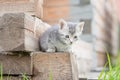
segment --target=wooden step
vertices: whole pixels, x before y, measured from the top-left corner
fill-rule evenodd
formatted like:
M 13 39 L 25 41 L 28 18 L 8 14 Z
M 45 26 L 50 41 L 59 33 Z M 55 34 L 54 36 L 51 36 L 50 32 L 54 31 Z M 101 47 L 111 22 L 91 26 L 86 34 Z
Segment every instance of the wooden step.
M 52 76 L 53 80 L 73 80 L 73 79 L 75 75 L 73 77 L 72 70 L 71 66 L 72 68 L 70 54 L 68 53 L 50 53 L 36 52 L 31 53 L 33 54 L 33 68 L 34 72 L 33 72 L 35 76 L 34 75 L 33 80 L 47 80 L 51 77 L 49 76 Z
M 26 55 L 26 54 L 25 52 L 23 56 L 22 51 L 21 53 L 17 52 L 13 54 L 12 52 L 1 52 L 0 55 L 0 63 L 2 67 L 3 73 L 2 71 L 3 75 L 9 75 L 7 74 L 12 75 L 19 75 L 23 74 L 32 75 L 32 68 L 33 66 L 31 62 L 32 62 L 32 59 L 30 55 Z M 13 55 L 16 54 L 18 55 Z M 8 54 L 10 55 L 7 55 Z
M 4 52 L 0 53 L 0 62 L 2 65 L 2 71 L 4 72 L 2 72 L 5 79 L 8 75 L 13 79 L 11 80 L 16 80 L 20 79 L 21 80 L 21 75 L 24 74 L 25 74 L 33 80 L 48 80 L 50 77 L 54 79 L 52 80 L 78 80 L 78 72 L 75 59 L 76 57 L 72 54 L 68 53 L 64 53 L 60 52 L 54 53 L 36 52 L 29 53 L 19 52 L 14 53 L 12 52 L 7 52 L 3 53 Z
M 31 0 L 0 0 L 0 3 L 10 3 L 23 2 L 29 2 Z
M 35 4 L 31 2 L 17 2 L 11 3 L 12 2 L 8 3 L 0 3 L 0 14 L 7 13 L 13 13 L 24 12 L 28 13 L 32 15 L 34 12 L 35 14 Z
M 23 77 L 15 76 L 3 76 L 3 80 L 26 80 L 26 79 L 22 78 Z M 28 78 L 27 79 L 27 80 L 30 80 L 32 79 Z
M 40 19 L 32 17 L 32 16 L 24 14 L 25 13 L 8 13 L 4 15 L 0 18 L 0 51 L 39 51 L 39 38 L 42 33 L 50 26 L 46 25 L 47 23 L 42 22 Z
M 43 4 L 42 6 L 43 2 L 42 0 L 1 0 L 0 3 L 0 8 L 1 6 L 0 10 L 0 12 L 1 10 L 0 15 L 3 15 L 5 13 L 20 13 L 21 12 L 26 13 L 30 15 L 36 16 L 40 18 L 43 16 Z

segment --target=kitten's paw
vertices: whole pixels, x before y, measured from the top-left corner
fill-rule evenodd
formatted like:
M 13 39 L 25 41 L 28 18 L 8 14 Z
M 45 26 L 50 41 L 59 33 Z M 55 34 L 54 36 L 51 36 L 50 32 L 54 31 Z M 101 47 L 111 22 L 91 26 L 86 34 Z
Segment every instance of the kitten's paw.
M 55 49 L 47 49 L 46 52 L 53 53 L 51 52 L 55 52 Z
M 73 54 L 73 52 L 72 51 L 68 51 L 68 53 Z
M 71 54 L 73 54 L 73 53 L 72 49 L 68 49 L 67 52 Z

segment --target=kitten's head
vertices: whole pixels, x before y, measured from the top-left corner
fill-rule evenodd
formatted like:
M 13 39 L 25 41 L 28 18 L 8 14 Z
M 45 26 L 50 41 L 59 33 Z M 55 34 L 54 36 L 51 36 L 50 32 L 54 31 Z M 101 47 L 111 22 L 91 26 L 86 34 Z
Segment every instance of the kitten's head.
M 75 23 L 69 22 L 64 21 L 66 20 L 60 19 L 59 24 L 59 28 L 60 40 L 66 44 L 70 45 L 71 44 L 77 41 L 79 38 L 82 32 L 84 24 L 84 22 Z

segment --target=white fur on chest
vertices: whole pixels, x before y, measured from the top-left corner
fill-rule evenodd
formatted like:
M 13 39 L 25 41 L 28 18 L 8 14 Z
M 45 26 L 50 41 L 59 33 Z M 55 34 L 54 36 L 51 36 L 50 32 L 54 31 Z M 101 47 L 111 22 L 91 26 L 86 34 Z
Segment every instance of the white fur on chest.
M 57 49 L 57 51 L 59 51 L 70 52 L 68 51 L 72 48 L 71 47 L 70 45 L 66 45 L 59 42 L 57 42 L 55 46 Z

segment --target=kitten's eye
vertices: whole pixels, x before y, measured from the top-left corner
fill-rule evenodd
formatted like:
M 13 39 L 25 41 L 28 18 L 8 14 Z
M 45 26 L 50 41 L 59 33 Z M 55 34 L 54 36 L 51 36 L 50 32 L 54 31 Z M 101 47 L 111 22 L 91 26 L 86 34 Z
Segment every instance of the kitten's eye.
M 67 38 L 69 38 L 69 35 L 64 36 Z
M 75 40 L 77 37 L 78 36 L 74 36 Z

